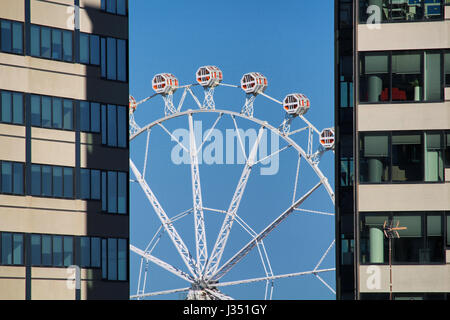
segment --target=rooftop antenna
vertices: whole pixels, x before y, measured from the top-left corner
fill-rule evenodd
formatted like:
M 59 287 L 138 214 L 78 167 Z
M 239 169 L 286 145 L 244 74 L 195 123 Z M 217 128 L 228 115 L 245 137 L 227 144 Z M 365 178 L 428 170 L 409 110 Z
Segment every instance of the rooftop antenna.
M 392 300 L 392 288 L 393 284 L 392 275 L 392 240 L 395 238 L 400 238 L 398 231 L 407 229 L 407 227 L 400 227 L 399 225 L 400 221 L 398 219 L 397 222 L 394 227 L 394 220 L 390 219 L 390 221 L 384 221 L 383 230 L 384 234 L 389 240 L 389 260 L 390 282 L 390 292 L 389 299 Z

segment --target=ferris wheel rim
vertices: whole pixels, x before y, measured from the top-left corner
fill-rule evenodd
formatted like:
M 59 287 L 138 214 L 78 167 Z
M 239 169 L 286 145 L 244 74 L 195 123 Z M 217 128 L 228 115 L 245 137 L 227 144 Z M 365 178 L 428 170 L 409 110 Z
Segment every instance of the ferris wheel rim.
M 236 116 L 250 121 L 260 125 L 268 129 L 283 139 L 297 151 L 307 162 L 317 175 L 322 183 L 331 199 L 333 206 L 335 203 L 335 194 L 326 177 L 317 165 L 308 156 L 304 149 L 297 144 L 294 140 L 287 135 L 283 134 L 281 131 L 270 124 L 266 121 L 237 112 L 224 109 L 187 109 L 189 110 L 182 111 L 165 116 L 143 126 L 129 137 L 130 142 L 145 132 L 162 123 L 182 116 L 187 116 L 195 114 L 209 113 L 220 114 L 226 114 L 230 116 Z M 311 124 L 302 116 L 301 118 L 309 124 Z

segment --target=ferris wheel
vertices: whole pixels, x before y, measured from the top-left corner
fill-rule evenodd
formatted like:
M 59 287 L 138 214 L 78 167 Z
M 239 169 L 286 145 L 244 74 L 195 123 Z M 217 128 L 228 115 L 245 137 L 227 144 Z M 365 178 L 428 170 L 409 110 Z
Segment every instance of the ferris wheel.
M 309 227 L 299 220 L 299 216 L 321 217 L 312 227 L 316 229 L 323 219 L 328 219 L 327 226 L 334 220 L 334 192 L 326 176 L 320 168 L 321 158 L 328 152 L 334 152 L 334 128 L 319 130 L 304 116 L 310 108 L 310 101 L 303 93 L 290 93 L 281 101 L 265 94 L 269 82 L 263 74 L 255 72 L 245 74 L 238 85 L 223 83 L 223 73 L 217 66 L 203 66 L 196 71 L 196 83 L 181 86 L 174 74 L 164 73 L 155 75 L 152 80 L 153 95 L 138 102 L 130 95 L 130 182 L 138 184 L 140 191 L 130 196 L 145 196 L 150 212 L 131 212 L 132 217 L 151 216 L 153 223 L 147 227 L 153 230 L 143 235 L 148 240 L 140 246 L 130 244 L 131 253 L 138 261 L 139 270 L 130 270 L 137 275 L 137 289 L 131 299 L 142 299 L 182 293 L 184 299 L 207 300 L 227 300 L 235 298 L 226 288 L 262 283 L 264 299 L 276 299 L 277 281 L 309 276 L 315 278 L 334 295 L 336 290 L 322 277 L 335 271 L 334 266 L 327 267 L 323 266 L 326 257 L 330 255 L 335 244 L 334 229 L 324 230 L 327 237 L 325 246 L 317 248 L 316 261 L 310 261 L 300 270 L 289 262 L 283 263 L 283 252 L 299 245 L 292 236 L 308 231 Z M 243 157 L 239 179 L 234 182 L 235 190 L 219 193 L 233 196 L 224 200 L 226 207 L 212 208 L 204 194 L 212 194 L 202 181 L 212 180 L 200 173 L 202 149 L 223 121 L 228 121 L 235 133 L 238 146 Z M 189 186 L 192 201 L 186 210 L 177 213 L 167 209 L 176 199 L 176 195 L 169 201 L 160 201 L 153 188 L 159 184 L 152 180 L 151 155 L 161 157 L 162 148 L 152 151 L 156 142 L 149 137 L 156 129 L 162 132 L 157 138 L 166 137 L 160 143 L 169 143 L 176 146 L 188 158 L 187 165 L 191 174 L 182 176 L 176 184 Z M 270 186 L 284 195 L 289 195 L 289 201 L 271 201 L 282 208 L 277 212 L 271 212 L 271 205 L 259 215 L 249 209 L 256 203 L 244 205 L 245 201 L 251 201 L 248 196 L 252 171 L 266 161 L 287 151 L 290 150 L 290 161 L 286 161 L 284 167 L 291 166 L 286 183 Z M 227 86 L 231 90 L 244 90 L 245 99 L 240 113 L 215 106 L 214 94 L 216 89 Z M 276 126 L 255 117 L 255 101 L 259 95 L 280 106 L 284 115 Z M 164 117 L 142 125 L 138 124 L 136 111 L 141 104 L 155 102 L 159 95 L 164 101 Z M 156 271 L 158 280 L 169 275 L 184 284 L 178 288 L 169 287 L 153 289 L 152 285 Z M 261 155 L 262 142 L 267 141 L 268 133 L 282 141 L 283 146 Z M 195 122 L 202 117 L 210 117 L 212 125 L 200 138 L 196 135 Z M 237 122 L 255 128 L 255 137 L 246 150 L 245 138 Z M 186 139 L 181 139 L 169 129 L 169 124 L 176 121 L 176 126 L 186 125 Z M 327 204 L 318 208 L 307 207 L 308 199 L 319 193 L 319 200 L 311 203 Z M 284 230 L 278 234 L 272 245 L 271 238 L 284 225 L 288 219 L 292 234 Z M 264 183 L 255 182 L 253 194 L 263 194 Z M 194 109 L 183 108 L 188 96 L 193 99 Z M 197 97 L 194 88 L 203 89 L 203 101 Z M 182 91 L 179 101 L 175 104 L 174 93 L 178 90 Z M 186 239 L 179 230 L 189 230 L 191 239 Z M 133 150 L 135 142 L 143 153 L 137 155 Z M 165 237 L 166 245 L 158 254 L 158 248 Z M 224 166 L 209 164 L 218 171 Z M 238 269 L 241 264 L 246 264 L 245 272 Z M 169 169 L 163 165 L 156 173 Z M 234 239 L 237 228 L 241 231 Z M 180 181 L 190 176 L 190 181 Z M 284 272 L 278 271 L 280 264 Z M 288 239 L 278 240 L 286 235 Z M 213 174 L 209 168 L 207 174 Z

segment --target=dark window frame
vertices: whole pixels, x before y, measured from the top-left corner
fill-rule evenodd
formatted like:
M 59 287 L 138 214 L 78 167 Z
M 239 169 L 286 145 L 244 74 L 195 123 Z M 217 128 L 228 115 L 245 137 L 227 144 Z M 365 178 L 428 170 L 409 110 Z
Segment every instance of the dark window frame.
M 22 92 L 6 90 L 0 90 L 0 123 L 11 125 L 13 125 L 24 126 L 26 122 L 25 101 L 25 94 Z M 3 106 L 2 101 L 2 93 L 4 93 L 5 92 L 11 94 L 11 102 L 10 100 L 11 106 L 11 122 L 7 121 L 3 121 L 2 116 L 2 110 Z M 14 94 L 18 94 L 22 96 L 22 119 L 21 123 L 15 123 L 14 120 L 15 107 L 14 106 Z
M 129 73 L 129 60 L 128 62 L 129 54 L 128 49 L 129 43 L 127 39 L 124 39 L 112 37 L 102 36 L 100 39 L 100 61 L 101 75 L 101 79 L 109 81 L 113 81 L 121 83 L 128 83 Z M 115 68 L 115 79 L 110 78 L 108 75 L 108 39 L 114 40 L 115 44 L 116 65 Z M 118 78 L 120 62 L 119 59 L 119 51 L 118 40 L 125 41 L 125 80 L 119 80 Z
M 51 96 L 42 95 L 30 94 L 30 97 L 39 97 L 39 106 L 40 124 L 38 125 L 34 123 L 32 118 L 31 122 L 31 126 L 36 127 L 55 130 L 72 131 L 76 131 L 75 126 L 75 100 L 71 99 L 64 98 Z M 47 98 L 51 100 L 50 108 L 51 116 L 50 122 L 50 126 L 43 126 L 43 98 Z M 55 122 L 54 117 L 54 100 L 61 100 L 62 111 L 61 116 L 61 121 L 62 127 L 60 128 L 52 126 Z M 70 124 L 72 129 L 65 129 L 64 115 L 65 103 L 66 101 L 72 104 L 72 120 Z
M 75 167 L 60 166 L 50 165 L 45 164 L 31 163 L 31 166 L 39 166 L 40 170 L 40 194 L 34 194 L 33 191 L 31 195 L 34 197 L 52 198 L 59 199 L 75 199 Z M 51 168 L 51 175 L 52 183 L 51 188 L 50 195 L 43 195 L 43 178 L 42 167 L 45 166 Z M 62 169 L 62 196 L 55 196 L 54 188 L 53 183 L 54 177 L 54 168 L 56 167 Z M 65 178 L 64 169 L 72 169 L 72 197 L 65 197 L 65 181 L 64 183 Z M 30 178 L 30 183 L 33 184 L 32 178 Z
M 124 0 L 125 6 L 125 14 L 118 13 L 117 11 L 118 6 L 117 5 L 118 0 L 110 0 L 115 2 L 115 12 L 111 12 L 107 10 L 107 2 L 108 0 L 101 0 L 101 3 L 100 10 L 105 13 L 114 15 L 123 16 L 125 17 L 128 16 L 128 1 L 126 0 Z
M 21 196 L 25 195 L 25 163 L 12 161 L 0 160 L 0 194 L 16 196 Z M 11 192 L 3 192 L 3 176 L 2 171 L 3 171 L 2 167 L 5 162 L 11 164 Z M 14 166 L 16 164 L 20 164 L 22 167 L 22 180 L 21 178 L 22 184 L 22 192 L 20 193 L 16 193 L 14 192 L 15 188 L 15 180 L 14 175 L 15 177 Z
M 128 248 L 129 244 L 129 240 L 125 238 L 101 238 L 101 250 L 102 280 L 110 282 L 127 282 L 129 278 L 129 259 L 128 250 L 124 251 L 126 252 L 125 266 L 126 270 L 125 272 L 126 278 L 124 279 L 119 279 L 119 241 L 125 241 L 125 248 Z M 115 266 L 115 279 L 110 279 L 109 274 L 109 241 L 107 240 L 116 240 L 116 245 L 115 256 L 116 258 L 114 262 Z
M 75 40 L 74 31 L 69 30 L 60 28 L 51 27 L 43 25 L 35 24 L 30 24 L 30 28 L 35 27 L 39 28 L 39 35 L 40 33 L 39 42 L 39 55 L 35 55 L 30 52 L 30 56 L 37 58 L 68 63 L 75 63 L 75 57 L 74 53 L 75 45 L 74 47 Z M 57 59 L 52 57 L 53 37 L 53 30 L 61 31 L 61 59 Z M 42 55 L 42 28 L 48 29 L 50 34 L 50 56 L 48 57 Z M 64 52 L 64 33 L 71 33 L 71 58 L 70 60 L 63 58 L 65 57 Z
M 109 148 L 122 149 L 129 149 L 129 136 L 128 138 L 129 133 L 128 126 L 129 120 L 127 116 L 128 111 L 126 106 L 110 104 L 100 104 L 100 122 L 101 124 L 100 128 L 100 132 L 102 136 L 102 145 Z M 109 106 L 114 106 L 116 110 L 115 111 L 115 137 L 116 145 L 109 144 L 109 129 L 110 123 L 108 115 L 108 110 Z M 125 135 L 124 139 L 125 145 L 119 146 L 120 137 L 119 136 L 119 108 L 123 108 L 125 112 Z
M 100 175 L 101 185 L 100 195 L 102 204 L 102 212 L 106 214 L 112 214 L 122 216 L 129 216 L 129 190 L 128 186 L 129 176 L 129 172 L 124 171 L 106 170 L 102 170 Z M 109 191 L 110 186 L 109 181 L 109 174 L 112 173 L 116 175 L 116 188 L 115 192 L 116 196 L 115 199 L 115 211 L 109 211 Z M 125 212 L 119 212 L 119 174 L 125 174 L 125 181 L 127 184 L 124 197 L 125 197 Z
M 25 55 L 25 39 L 24 35 L 25 31 L 24 24 L 22 21 L 13 20 L 9 19 L 0 19 L 0 52 L 4 53 L 20 55 L 22 56 Z M 3 21 L 11 23 L 10 37 L 11 41 L 10 46 L 11 44 L 11 49 L 10 51 L 4 50 L 2 50 L 1 45 L 2 41 L 1 28 L 1 22 L 4 22 Z M 13 41 L 14 37 L 13 25 L 17 24 L 21 26 L 21 45 L 22 47 L 21 52 L 14 52 L 13 46 L 14 40 Z
M 25 259 L 25 237 L 23 233 L 11 232 L 0 232 L 0 265 L 3 266 L 22 266 L 26 263 L 24 263 Z M 10 234 L 11 236 L 11 263 L 4 263 L 3 260 L 3 234 Z M 21 236 L 22 238 L 22 248 L 20 254 L 20 261 L 23 263 L 14 263 L 15 259 L 14 244 L 14 238 L 15 234 L 17 236 Z

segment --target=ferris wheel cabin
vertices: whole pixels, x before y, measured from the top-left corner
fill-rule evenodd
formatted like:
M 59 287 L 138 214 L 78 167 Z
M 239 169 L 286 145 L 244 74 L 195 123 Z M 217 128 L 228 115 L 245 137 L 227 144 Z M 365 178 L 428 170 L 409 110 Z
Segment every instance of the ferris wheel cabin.
M 218 85 L 222 82 L 223 78 L 223 76 L 222 72 L 218 67 L 214 66 L 203 66 L 198 69 L 196 73 L 196 79 L 199 84 L 204 87 L 214 87 Z
M 178 79 L 172 74 L 166 73 L 162 73 L 154 76 L 152 80 L 152 87 L 155 92 L 159 94 L 169 94 L 174 93 L 178 88 L 178 84 L 179 86 Z
M 293 93 L 295 94 L 290 94 L 285 97 L 283 101 L 283 108 L 288 114 L 297 115 L 304 115 L 309 110 L 310 106 L 310 101 L 305 95 L 297 93 Z
M 241 80 L 241 88 L 248 94 L 259 94 L 264 92 L 268 85 L 268 82 L 266 77 L 259 73 L 255 72 L 251 72 L 244 75 Z
M 325 128 L 327 129 L 323 129 L 320 134 L 320 143 L 325 149 L 329 149 L 333 148 L 335 141 L 335 135 L 334 128 Z

